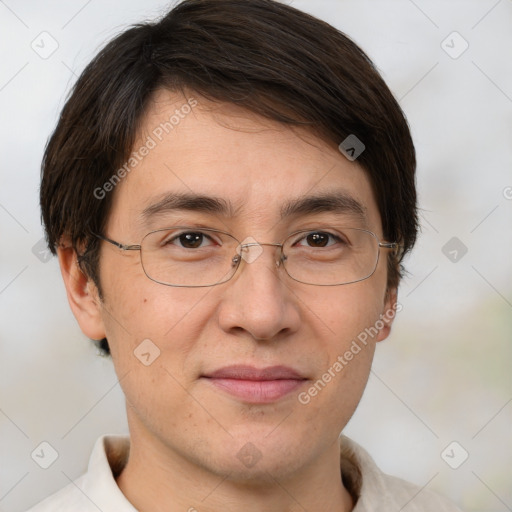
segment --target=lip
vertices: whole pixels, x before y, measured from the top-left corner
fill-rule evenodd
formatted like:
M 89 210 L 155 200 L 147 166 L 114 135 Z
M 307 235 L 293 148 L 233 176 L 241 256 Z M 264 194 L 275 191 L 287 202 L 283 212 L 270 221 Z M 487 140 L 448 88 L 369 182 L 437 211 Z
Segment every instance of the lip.
M 292 368 L 284 366 L 274 366 L 261 369 L 245 365 L 231 365 L 201 376 L 217 388 L 244 402 L 258 404 L 275 402 L 289 394 L 303 384 L 308 379 Z

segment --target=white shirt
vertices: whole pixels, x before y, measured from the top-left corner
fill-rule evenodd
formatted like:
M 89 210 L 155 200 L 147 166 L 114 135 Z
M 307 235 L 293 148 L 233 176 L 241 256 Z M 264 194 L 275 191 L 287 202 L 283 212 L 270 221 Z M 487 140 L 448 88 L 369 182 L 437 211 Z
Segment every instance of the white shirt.
M 459 508 L 438 495 L 397 478 L 383 473 L 364 449 L 346 436 L 340 435 L 341 469 L 344 485 L 358 501 L 352 512 L 400 512 L 403 508 L 405 512 L 460 512 Z M 97 440 L 90 458 L 87 472 L 72 483 L 27 511 L 30 512 L 111 512 L 138 512 L 118 488 L 115 478 L 120 473 L 128 458 L 130 440 L 128 436 L 103 436 Z

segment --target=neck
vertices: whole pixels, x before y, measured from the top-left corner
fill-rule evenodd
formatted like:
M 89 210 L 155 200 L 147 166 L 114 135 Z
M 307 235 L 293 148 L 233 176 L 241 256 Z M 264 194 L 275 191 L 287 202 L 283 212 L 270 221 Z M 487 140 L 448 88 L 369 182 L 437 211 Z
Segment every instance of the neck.
M 353 507 L 353 500 L 342 482 L 340 466 L 340 453 L 338 443 L 333 444 L 330 451 L 285 479 L 277 480 L 268 472 L 256 480 L 236 480 L 232 474 L 217 474 L 185 458 L 156 439 L 140 436 L 136 431 L 131 433 L 131 447 L 127 464 L 117 479 L 118 486 L 129 501 L 141 512 L 239 512 L 259 512 L 263 510 L 270 512 L 316 512 L 350 512 Z

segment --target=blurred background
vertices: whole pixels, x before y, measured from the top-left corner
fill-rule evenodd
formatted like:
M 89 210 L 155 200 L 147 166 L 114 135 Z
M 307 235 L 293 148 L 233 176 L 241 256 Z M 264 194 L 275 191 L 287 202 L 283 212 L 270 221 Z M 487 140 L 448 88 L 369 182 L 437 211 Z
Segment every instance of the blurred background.
M 295 0 L 286 2 L 326 20 L 354 39 L 372 58 L 408 116 L 417 149 L 422 231 L 414 252 L 406 262 L 408 273 L 398 293 L 403 310 L 398 314 L 391 337 L 378 346 L 374 366 L 364 398 L 344 432 L 365 447 L 383 470 L 448 496 L 466 511 L 512 511 L 512 0 Z M 39 171 L 42 152 L 73 82 L 102 45 L 130 24 L 154 18 L 167 10 L 171 3 L 160 0 L 44 0 L 0 0 L 0 145 L 0 235 L 0 511 L 20 512 L 84 473 L 94 441 L 103 433 L 127 433 L 124 400 L 109 358 L 99 357 L 96 349 L 80 331 L 70 311 L 56 260 L 45 251 L 38 204 Z M 56 461 L 45 470 L 34 461 L 45 441 L 56 451 Z

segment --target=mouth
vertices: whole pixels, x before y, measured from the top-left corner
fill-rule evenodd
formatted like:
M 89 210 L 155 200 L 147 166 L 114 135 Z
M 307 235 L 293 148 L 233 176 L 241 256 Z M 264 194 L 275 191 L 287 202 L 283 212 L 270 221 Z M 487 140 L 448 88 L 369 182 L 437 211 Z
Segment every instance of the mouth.
M 222 368 L 201 376 L 215 387 L 244 402 L 254 404 L 262 404 L 275 402 L 291 393 L 304 384 L 308 379 L 295 370 L 285 366 L 274 366 L 260 369 L 250 366 L 235 365 Z

